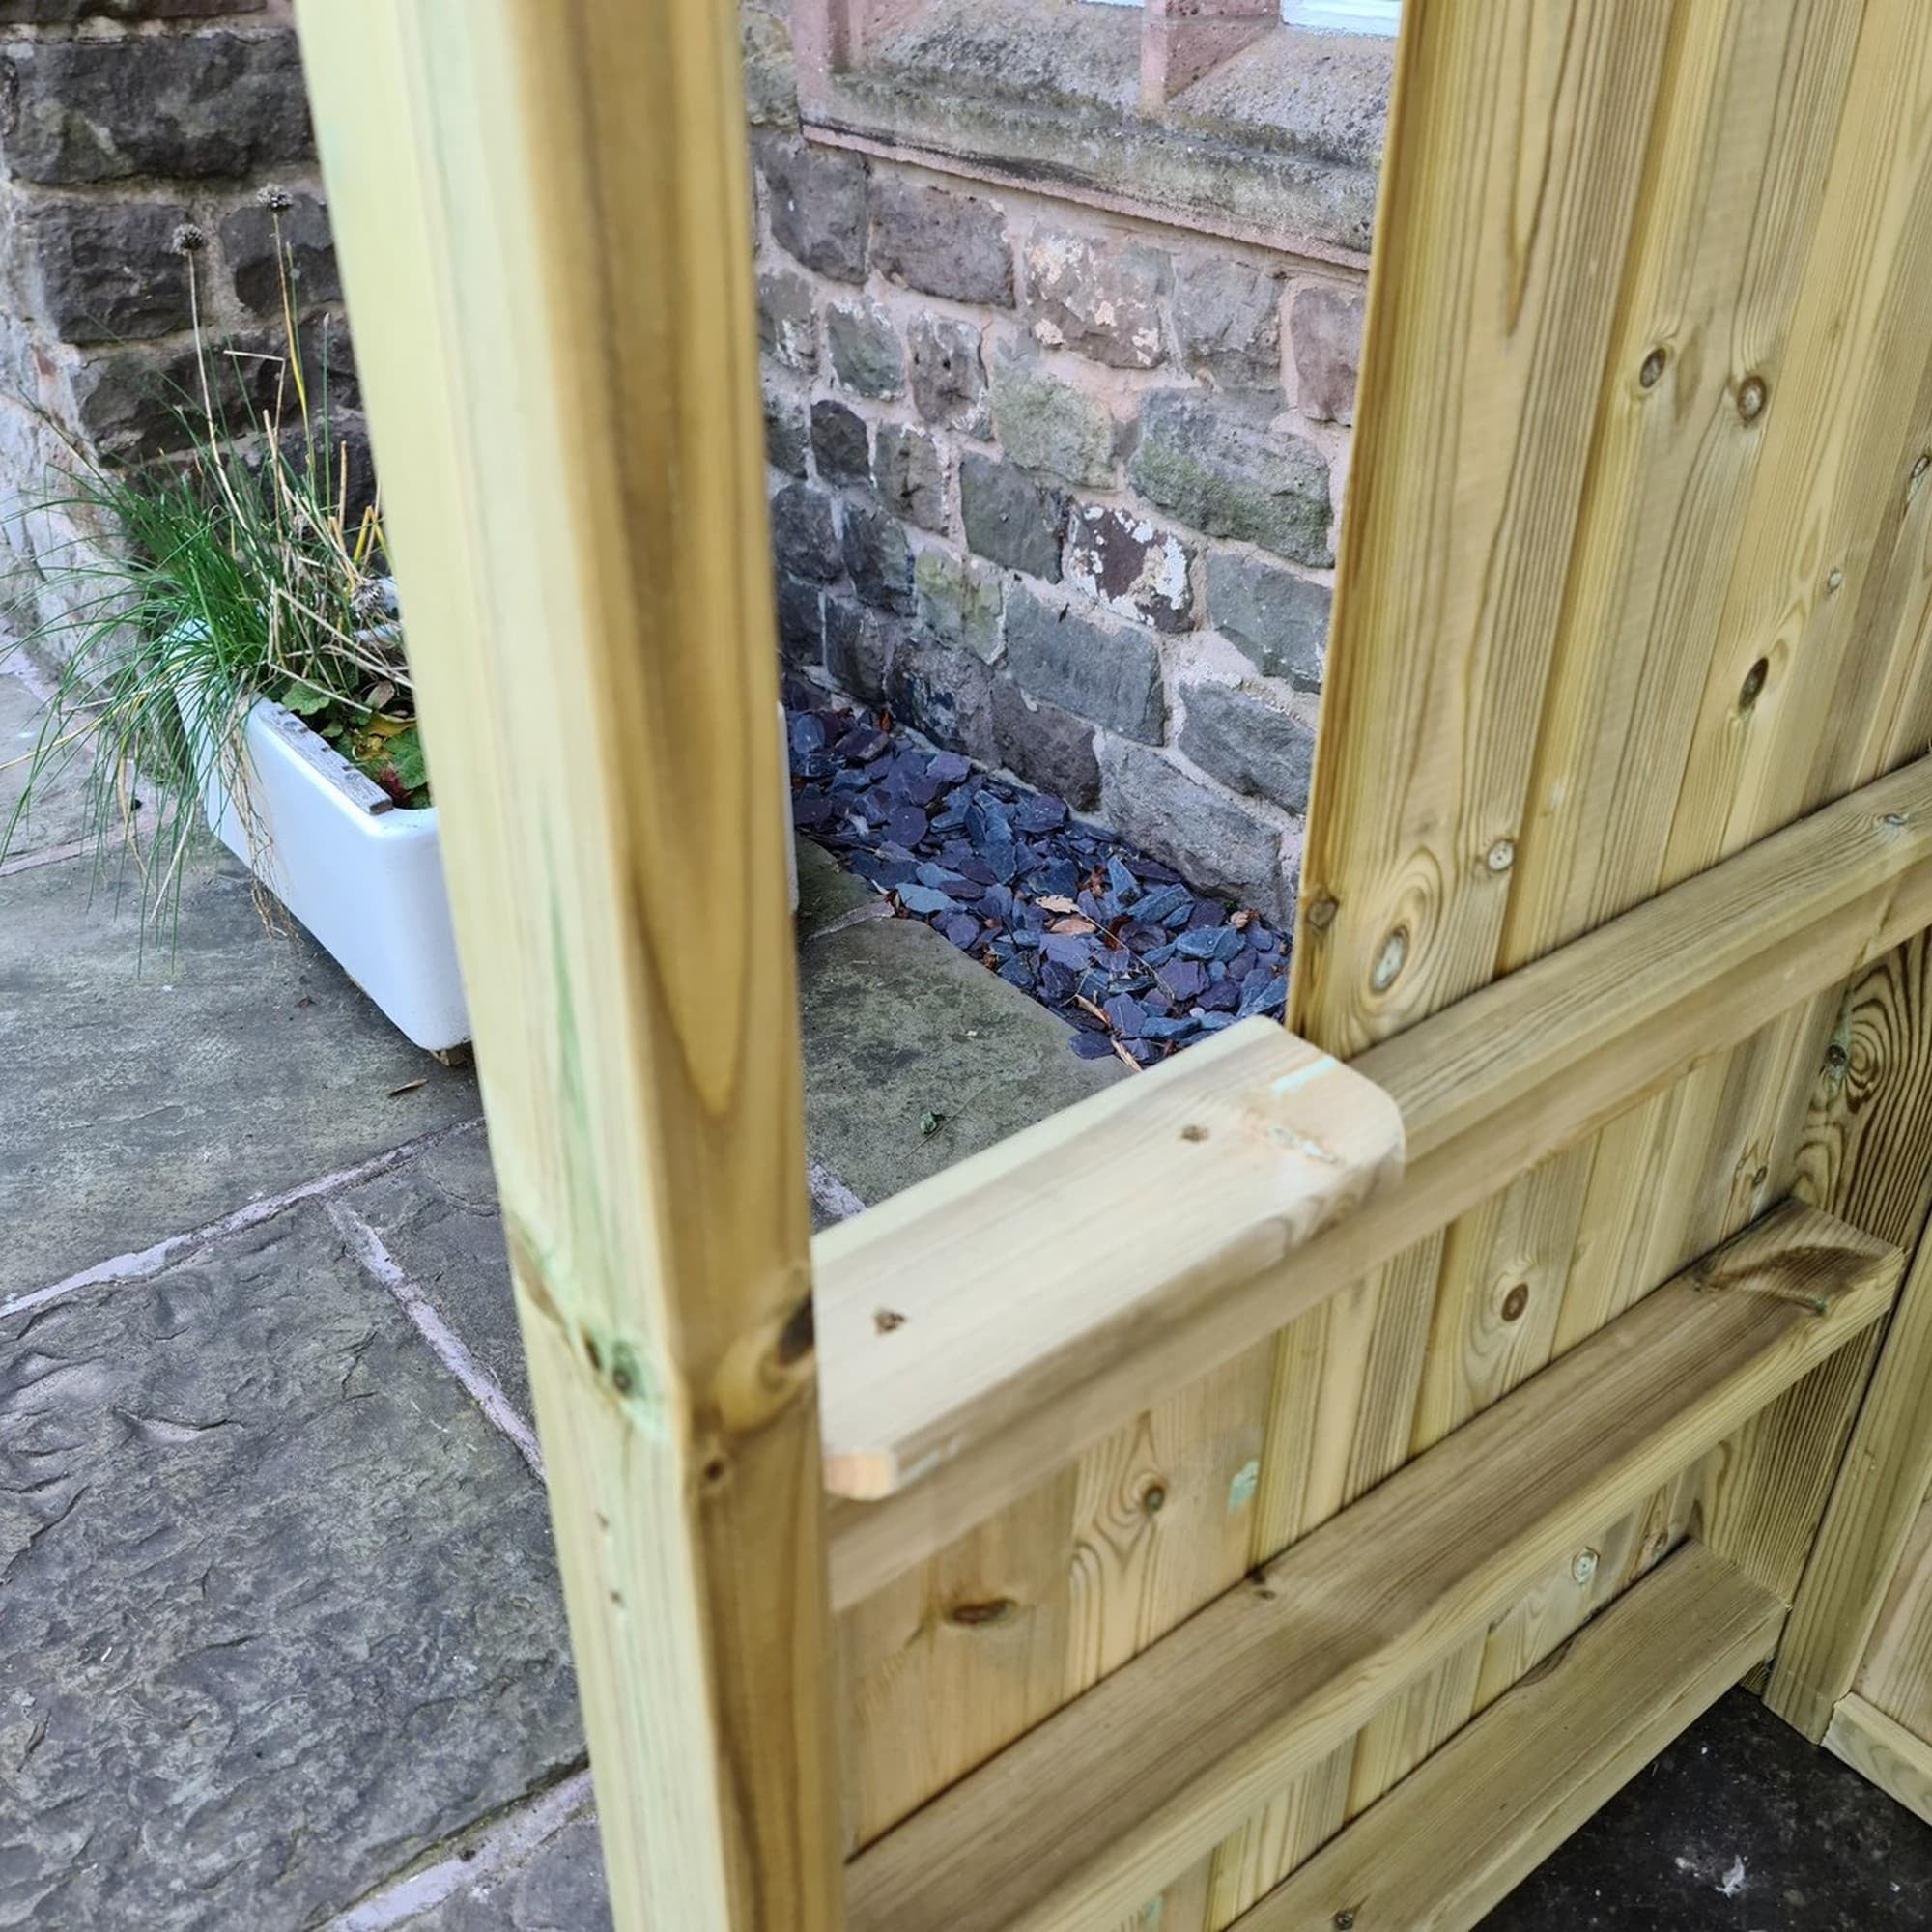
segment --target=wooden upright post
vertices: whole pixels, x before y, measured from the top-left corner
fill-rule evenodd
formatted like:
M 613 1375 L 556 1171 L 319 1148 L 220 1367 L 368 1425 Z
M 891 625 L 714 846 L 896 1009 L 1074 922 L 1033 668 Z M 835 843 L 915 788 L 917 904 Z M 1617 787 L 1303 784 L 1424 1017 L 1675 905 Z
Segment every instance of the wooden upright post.
M 735 5 L 729 0 L 298 0 L 304 52 L 427 737 L 569 1609 L 617 1926 L 632 1932 L 831 1932 L 842 1916 L 799 1061 L 774 713 L 776 676 Z

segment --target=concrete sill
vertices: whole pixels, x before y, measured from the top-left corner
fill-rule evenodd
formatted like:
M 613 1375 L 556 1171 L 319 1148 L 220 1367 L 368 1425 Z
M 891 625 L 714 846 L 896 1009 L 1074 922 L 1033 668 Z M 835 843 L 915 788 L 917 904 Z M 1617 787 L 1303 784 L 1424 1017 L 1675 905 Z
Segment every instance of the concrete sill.
M 1161 113 L 1144 113 L 1139 102 L 1140 17 L 1137 12 L 1066 0 L 935 0 L 916 19 L 869 48 L 855 69 L 821 76 L 801 106 L 813 133 L 1006 185 L 1054 186 L 1082 200 L 1326 261 L 1366 267 L 1394 54 L 1393 41 L 1282 27 L 1260 40 L 1177 96 Z

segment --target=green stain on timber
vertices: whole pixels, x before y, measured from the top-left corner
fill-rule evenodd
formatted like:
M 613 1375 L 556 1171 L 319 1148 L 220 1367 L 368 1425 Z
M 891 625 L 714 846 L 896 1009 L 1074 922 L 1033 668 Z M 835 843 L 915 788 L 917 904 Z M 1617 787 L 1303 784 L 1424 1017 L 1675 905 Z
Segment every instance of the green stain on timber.
M 644 1336 L 594 1327 L 587 1310 L 622 1310 L 624 1270 L 611 1219 L 599 1185 L 600 1170 L 588 1096 L 583 1046 L 559 902 L 553 886 L 549 899 L 558 1091 L 558 1122 L 565 1171 L 566 1225 L 561 1255 L 545 1242 L 539 1252 L 547 1286 L 572 1342 L 641 1431 L 661 1440 L 668 1436 L 668 1406 L 656 1351 Z M 553 880 L 556 870 L 553 862 L 545 868 Z

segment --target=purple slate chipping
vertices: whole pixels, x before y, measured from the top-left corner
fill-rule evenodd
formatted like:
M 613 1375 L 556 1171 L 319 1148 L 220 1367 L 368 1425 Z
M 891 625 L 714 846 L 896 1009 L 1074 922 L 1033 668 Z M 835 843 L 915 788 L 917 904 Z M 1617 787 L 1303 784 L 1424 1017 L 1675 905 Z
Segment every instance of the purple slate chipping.
M 911 734 L 850 713 L 800 678 L 786 679 L 794 822 L 851 869 L 895 898 L 901 916 L 924 919 L 954 946 L 1069 1022 L 1069 1049 L 1094 1060 L 1119 1054 L 1146 1066 L 1253 1012 L 1279 1013 L 1286 1003 L 1287 940 L 1258 917 L 1232 926 L 1225 904 L 1197 894 L 1172 870 L 1069 812 L 1065 802 L 978 770 L 961 753 L 935 751 Z M 1042 899 L 1075 903 L 1097 929 L 1091 934 L 1047 931 L 1066 911 Z

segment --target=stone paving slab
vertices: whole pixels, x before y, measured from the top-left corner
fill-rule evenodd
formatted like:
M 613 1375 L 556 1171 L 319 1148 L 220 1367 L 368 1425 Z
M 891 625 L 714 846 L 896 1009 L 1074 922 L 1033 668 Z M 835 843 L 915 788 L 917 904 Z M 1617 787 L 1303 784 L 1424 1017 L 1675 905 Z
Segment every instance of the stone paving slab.
M 395 1932 L 610 1932 L 611 1921 L 595 1815 L 587 1806 L 580 1810 L 522 1861 L 506 1869 L 481 1872 L 424 1912 L 395 1921 Z
M 323 1206 L 305 1206 L 149 1283 L 79 1291 L 0 1324 L 0 1927 L 292 1930 L 340 1912 L 430 1846 L 564 1773 L 583 1748 L 543 1495 L 526 1464 L 440 1366 L 388 1294 L 355 1265 Z
M 800 897 L 794 921 L 797 937 L 802 941 L 817 936 L 828 927 L 858 915 L 882 919 L 893 917 L 891 907 L 867 881 L 842 867 L 831 853 L 808 839 L 795 839 Z
M 1086 1062 L 1072 1056 L 1065 1023 L 968 958 L 921 920 L 893 920 L 862 923 L 812 941 L 800 955 L 800 999 L 807 1079 L 807 1130 L 810 1151 L 870 1205 L 1126 1076 L 1119 1062 Z
M 4 838 L 26 784 L 25 760 L 33 753 L 42 727 L 43 708 L 23 679 L 0 668 L 0 840 Z M 10 852 L 11 862 L 81 841 L 87 833 L 87 814 L 83 792 L 84 763 L 78 757 L 37 793 L 36 809 L 15 832 Z
M 0 878 L 0 1222 L 9 1234 L 0 1261 L 0 1298 L 34 1288 L 214 1220 L 263 1195 L 272 1195 L 479 1113 L 473 1073 L 445 1067 L 409 1043 L 304 934 L 266 931 L 246 871 L 232 860 L 211 861 L 186 880 L 172 940 L 90 892 L 91 863 L 81 858 Z

